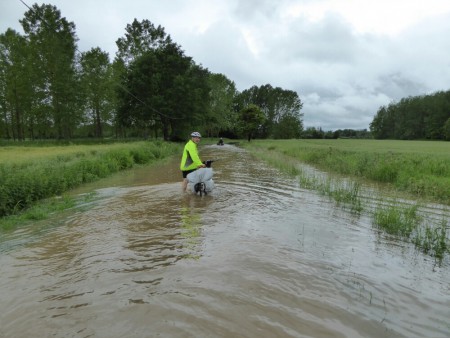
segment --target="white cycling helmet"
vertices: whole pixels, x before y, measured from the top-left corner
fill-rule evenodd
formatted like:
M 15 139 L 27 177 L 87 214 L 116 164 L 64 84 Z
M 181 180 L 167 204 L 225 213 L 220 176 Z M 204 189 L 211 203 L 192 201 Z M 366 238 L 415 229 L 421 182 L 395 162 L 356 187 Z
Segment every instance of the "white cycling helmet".
M 191 137 L 197 137 L 201 138 L 201 134 L 198 132 L 192 132 L 191 135 Z

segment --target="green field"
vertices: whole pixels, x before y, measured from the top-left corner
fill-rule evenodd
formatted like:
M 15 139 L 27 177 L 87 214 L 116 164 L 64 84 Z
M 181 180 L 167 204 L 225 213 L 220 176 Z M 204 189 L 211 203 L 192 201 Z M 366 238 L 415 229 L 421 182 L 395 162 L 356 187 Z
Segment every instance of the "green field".
M 450 142 L 426 141 L 369 140 L 345 139 L 335 140 L 255 140 L 251 142 L 242 144 L 245 148 L 266 159 L 272 158 L 272 162 L 279 161 L 281 167 L 284 161 L 297 160 L 314 166 L 322 170 L 351 177 L 363 178 L 373 182 L 381 183 L 391 188 L 409 195 L 414 198 L 418 198 L 450 205 Z
M 136 165 L 150 164 L 181 152 L 181 144 L 158 141 L 141 141 L 118 143 L 82 145 L 35 145 L 29 144 L 21 146 L 0 146 L 0 217 L 15 215 L 41 201 L 64 193 L 85 183 L 91 182 L 108 176 L 116 172 L 130 168 Z
M 390 236 L 413 243 L 417 249 L 436 258 L 440 262 L 450 251 L 450 241 L 448 237 L 448 207 L 450 203 L 450 143 L 440 142 L 359 140 L 351 139 L 340 139 L 336 140 L 257 140 L 241 144 L 260 159 L 282 171 L 298 178 L 301 187 L 315 191 L 330 198 L 344 208 L 358 214 L 364 211 L 372 216 L 373 226 Z M 443 205 L 439 218 L 429 217 L 421 212 L 421 205 L 428 202 L 437 202 Z M 371 182 L 383 190 L 368 198 L 362 191 L 362 184 Z M 333 175 L 326 177 L 318 176 L 302 169 L 301 163 L 305 163 Z M 411 202 L 404 203 L 405 198 Z
M 273 147 L 282 151 L 300 148 L 314 150 L 327 150 L 334 149 L 342 151 L 378 153 L 414 154 L 427 155 L 433 155 L 442 156 L 450 161 L 450 142 L 430 141 L 414 141 L 392 140 L 355 139 L 301 139 L 299 140 L 253 140 L 250 142 L 242 142 L 241 144 L 249 148 Z

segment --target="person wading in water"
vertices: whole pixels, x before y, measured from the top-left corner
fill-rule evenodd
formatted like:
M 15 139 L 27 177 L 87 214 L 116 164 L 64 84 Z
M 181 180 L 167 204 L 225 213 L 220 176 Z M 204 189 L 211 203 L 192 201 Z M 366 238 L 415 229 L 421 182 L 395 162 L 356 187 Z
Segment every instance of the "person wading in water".
M 190 173 L 198 169 L 206 166 L 201 160 L 198 154 L 197 146 L 200 142 L 201 138 L 201 134 L 198 132 L 191 132 L 191 138 L 186 144 L 184 148 L 180 165 L 180 168 L 182 172 L 183 179 L 182 184 L 182 189 L 184 193 L 187 189 L 188 181 L 186 176 Z

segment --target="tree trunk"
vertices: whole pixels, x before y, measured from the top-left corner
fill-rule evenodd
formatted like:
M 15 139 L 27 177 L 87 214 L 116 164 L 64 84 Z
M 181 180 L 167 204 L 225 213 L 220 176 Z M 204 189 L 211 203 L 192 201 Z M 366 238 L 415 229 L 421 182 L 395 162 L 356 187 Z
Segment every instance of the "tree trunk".
M 98 107 L 96 107 L 95 112 L 95 129 L 96 127 L 95 133 L 96 137 L 101 138 L 102 136 L 102 126 L 101 121 L 100 112 Z
M 169 123 L 167 118 L 161 118 L 161 120 L 163 127 L 163 137 L 165 141 L 168 141 L 169 139 Z
M 16 90 L 14 90 L 15 106 L 15 112 L 14 116 L 16 125 L 17 135 L 18 140 L 20 141 L 24 139 L 23 132 L 23 128 L 21 118 L 21 114 L 19 101 Z

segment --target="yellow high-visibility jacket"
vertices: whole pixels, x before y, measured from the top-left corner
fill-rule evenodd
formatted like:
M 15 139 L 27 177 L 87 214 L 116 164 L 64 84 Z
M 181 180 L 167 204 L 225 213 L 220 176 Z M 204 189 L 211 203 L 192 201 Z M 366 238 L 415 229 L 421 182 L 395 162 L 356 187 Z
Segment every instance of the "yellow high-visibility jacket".
M 191 170 L 196 169 L 203 164 L 199 157 L 197 148 L 197 144 L 191 140 L 189 140 L 186 144 L 184 148 L 182 157 L 180 165 L 180 169 L 183 171 Z

